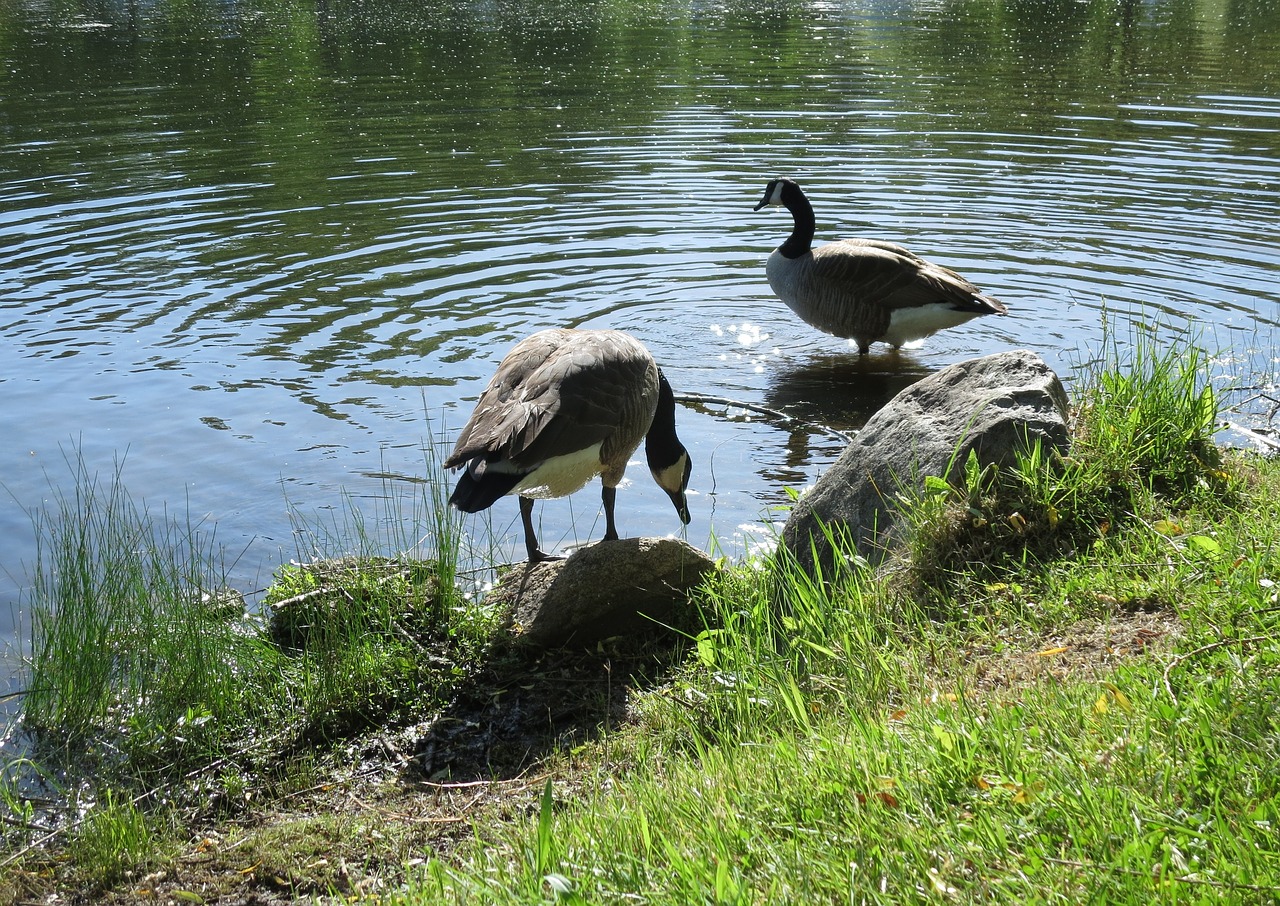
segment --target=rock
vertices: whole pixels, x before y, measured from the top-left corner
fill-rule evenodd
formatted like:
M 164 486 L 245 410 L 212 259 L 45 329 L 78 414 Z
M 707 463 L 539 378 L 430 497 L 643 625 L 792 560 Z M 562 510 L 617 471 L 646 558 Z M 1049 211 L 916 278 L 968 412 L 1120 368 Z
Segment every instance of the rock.
M 836 577 L 836 553 L 820 525 L 856 545 L 857 553 L 878 567 L 897 544 L 895 496 L 920 489 L 926 476 L 961 478 L 970 450 L 976 451 L 980 464 L 1013 462 L 1014 453 L 1040 438 L 1046 448 L 1065 452 L 1070 444 L 1067 395 L 1059 378 L 1038 355 L 1023 349 L 959 363 L 925 378 L 899 393 L 869 420 L 840 458 L 799 501 L 783 529 L 781 543 L 811 576 L 820 574 L 827 581 Z
M 390 614 L 399 622 L 413 624 L 415 615 L 435 612 L 439 606 L 439 585 L 434 565 L 426 561 L 372 556 L 364 557 L 346 556 L 286 567 L 292 587 L 304 589 L 286 598 L 272 600 L 273 592 L 280 586 L 274 583 L 268 594 L 267 635 L 278 647 L 291 650 L 305 650 L 316 631 L 329 635 L 365 632 L 373 624 L 384 623 Z
M 651 633 L 667 625 L 680 625 L 688 611 L 688 594 L 715 565 L 709 557 L 686 543 L 674 539 L 638 538 L 602 542 L 577 550 L 566 559 L 519 566 L 506 575 L 488 597 L 488 602 L 509 607 L 517 643 L 523 646 L 554 647 L 569 643 L 588 644 L 617 635 Z
M 200 596 L 200 604 L 208 615 L 216 619 L 226 621 L 238 620 L 246 616 L 246 603 L 242 594 L 234 588 L 228 587 L 220 587 L 210 591 L 201 591 Z

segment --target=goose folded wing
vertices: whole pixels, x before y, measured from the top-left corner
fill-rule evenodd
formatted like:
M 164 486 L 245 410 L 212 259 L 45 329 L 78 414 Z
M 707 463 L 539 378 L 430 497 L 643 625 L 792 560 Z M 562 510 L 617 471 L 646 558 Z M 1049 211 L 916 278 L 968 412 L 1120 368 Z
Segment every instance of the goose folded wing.
M 454 468 L 479 457 L 492 461 L 509 457 L 513 451 L 522 450 L 538 432 L 550 416 L 543 405 L 528 401 L 531 385 L 537 383 L 537 375 L 555 355 L 563 341 L 562 332 L 551 330 L 532 335 L 519 343 L 503 360 L 481 395 L 471 416 L 459 434 L 452 453 L 444 463 L 444 468 Z M 545 391 L 536 388 L 533 392 L 535 397 Z
M 906 308 L 940 302 L 965 303 L 980 291 L 977 287 L 949 269 L 931 263 L 902 246 L 895 243 L 868 239 L 850 239 L 820 247 L 815 255 L 814 274 L 824 280 L 840 281 L 859 298 L 877 302 L 890 309 Z M 832 251 L 822 255 L 827 248 Z
M 531 400 L 538 408 L 536 429 L 528 433 L 518 455 L 523 461 L 538 462 L 554 456 L 603 444 L 602 457 L 608 455 L 611 444 L 636 419 L 635 412 L 644 391 L 647 364 L 629 359 L 609 361 L 606 368 L 600 358 L 577 353 L 558 360 L 540 393 Z M 637 432 L 631 448 L 648 427 L 647 423 Z

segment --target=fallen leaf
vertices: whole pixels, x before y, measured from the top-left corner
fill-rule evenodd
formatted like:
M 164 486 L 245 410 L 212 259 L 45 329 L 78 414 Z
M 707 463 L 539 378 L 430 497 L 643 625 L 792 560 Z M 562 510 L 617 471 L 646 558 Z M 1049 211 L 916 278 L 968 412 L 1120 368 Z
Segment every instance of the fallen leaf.
M 1043 650 L 1036 653 L 1037 655 L 1042 657 L 1056 655 L 1068 651 L 1070 646 L 1061 646 Z
M 1139 628 L 1135 633 L 1135 641 L 1140 645 L 1145 645 L 1165 634 L 1164 630 L 1154 630 L 1146 628 Z
M 1217 540 L 1209 536 L 1203 535 L 1193 535 L 1188 538 L 1188 544 L 1198 549 L 1207 556 L 1215 558 L 1222 556 L 1222 550 L 1221 546 Z
M 1019 787 L 1012 800 L 1015 804 L 1029 804 L 1035 801 L 1044 788 L 1044 784 L 1038 782 Z

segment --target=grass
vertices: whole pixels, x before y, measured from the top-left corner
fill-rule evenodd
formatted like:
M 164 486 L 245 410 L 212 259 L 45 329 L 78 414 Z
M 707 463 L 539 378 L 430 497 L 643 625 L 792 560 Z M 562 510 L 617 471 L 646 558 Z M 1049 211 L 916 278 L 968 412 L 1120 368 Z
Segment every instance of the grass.
M 1277 525 L 1280 468 L 1245 456 L 1222 457 L 1210 442 L 1217 415 L 1200 356 L 1138 343 L 1134 361 L 1112 361 L 1081 388 L 1071 457 L 1052 461 L 1036 448 L 1003 474 L 970 467 L 958 488 L 932 481 L 905 508 L 913 529 L 909 560 L 887 576 L 866 574 L 834 591 L 806 578 L 785 556 L 733 570 L 706 593 L 707 623 L 687 668 L 645 703 L 637 724 L 610 741 L 614 762 L 538 809 L 536 818 L 480 830 L 475 846 L 434 863 L 400 901 L 516 903 L 544 900 L 593 903 L 1269 902 L 1280 892 L 1280 669 Z M 774 606 L 778 586 L 789 590 L 785 608 Z
M 94 734 L 115 719 L 122 702 L 145 702 L 145 710 L 162 723 L 171 723 L 184 711 L 194 689 L 214 708 L 220 709 L 235 693 L 236 682 L 221 669 L 220 660 L 238 638 L 205 596 L 221 588 L 219 556 L 211 534 L 198 525 L 154 518 L 128 498 L 120 481 L 120 464 L 105 483 L 78 461 L 71 463 L 74 492 L 68 496 L 55 491 L 53 512 L 35 514 L 37 553 L 31 601 L 34 624 L 30 689 L 24 701 L 24 721 L 35 731 L 62 734 L 69 740 Z
M 114 690 L 78 724 L 89 739 L 110 738 L 128 770 L 114 777 L 65 844 L 100 888 L 160 865 L 179 871 L 170 814 L 144 794 L 180 770 L 221 793 L 221 814 L 254 819 L 203 833 L 225 876 L 307 895 L 378 893 L 390 903 L 1108 903 L 1267 903 L 1280 894 L 1280 707 L 1280 463 L 1213 448 L 1218 401 L 1208 392 L 1204 356 L 1139 338 L 1079 379 L 1071 455 L 1055 458 L 1034 447 L 1004 471 L 969 467 L 955 486 L 932 480 L 902 506 L 911 532 L 904 559 L 885 573 L 856 570 L 838 586 L 812 580 L 784 553 L 739 564 L 716 577 L 699 596 L 706 626 L 655 684 L 629 689 L 625 722 L 609 721 L 599 739 L 549 747 L 536 772 L 376 793 L 394 806 L 315 808 L 266 820 L 280 802 L 335 781 L 326 755 L 362 729 L 408 724 L 433 714 L 450 692 L 506 699 L 539 680 L 525 663 L 490 686 L 470 686 L 465 664 L 484 656 L 489 616 L 447 594 L 449 566 L 426 567 L 405 555 L 442 507 L 428 495 L 393 545 L 347 544 L 356 558 L 283 568 L 269 601 L 289 601 L 289 616 L 251 637 L 272 659 L 237 667 L 256 704 L 168 710 L 169 730 L 137 749 L 136 715 Z M 265 720 L 285 728 L 284 741 L 246 755 L 230 739 L 263 737 Z M 568 662 L 546 658 L 556 693 L 586 683 Z M 377 533 L 355 516 L 334 537 L 364 539 Z M 606 649 L 589 666 L 621 673 L 617 653 Z M 171 842 L 137 848 L 140 827 Z M 420 836 L 429 827 L 456 829 L 450 836 Z M 264 765 L 290 763 L 286 776 Z
M 144 870 L 149 864 L 161 862 L 168 856 L 164 844 L 157 846 L 157 838 L 172 839 L 170 834 L 161 834 L 134 801 L 122 799 L 108 787 L 68 839 L 67 854 L 76 864 L 85 877 L 92 879 L 91 887 L 105 891 L 134 872 Z
M 33 619 L 29 688 L 21 717 L 32 753 L 5 766 L 0 804 L 9 810 L 2 831 L 13 846 L 64 836 L 79 875 L 106 886 L 147 861 L 142 852 L 175 844 L 161 831 L 203 814 L 236 814 L 253 802 L 314 782 L 315 754 L 360 733 L 438 709 L 489 643 L 493 616 L 464 597 L 454 581 L 461 531 L 433 481 L 409 488 L 389 486 L 372 517 L 348 500 L 339 556 L 327 556 L 326 545 L 339 543 L 327 526 L 307 525 L 299 534 L 313 540 L 301 562 L 282 566 L 258 613 L 248 613 L 240 596 L 228 592 L 214 539 L 187 520 L 153 516 L 129 498 L 118 467 L 106 480 L 90 474 L 81 460 L 71 459 L 74 493 L 55 492 L 52 510 L 34 515 L 39 550 L 29 605 Z M 60 805 L 39 814 L 21 791 L 36 786 Z

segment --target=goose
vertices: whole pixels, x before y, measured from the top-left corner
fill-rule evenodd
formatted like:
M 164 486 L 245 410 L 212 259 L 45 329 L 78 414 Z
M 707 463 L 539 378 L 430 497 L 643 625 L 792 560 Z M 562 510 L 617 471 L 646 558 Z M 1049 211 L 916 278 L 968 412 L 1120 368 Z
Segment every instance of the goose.
M 1007 313 L 1007 307 L 953 271 L 929 262 L 898 244 L 872 239 L 846 239 L 811 248 L 816 223 L 812 206 L 795 180 L 782 177 L 770 181 L 755 212 L 768 205 L 785 206 L 795 218 L 792 234 L 767 258 L 766 273 L 772 291 L 808 324 L 833 335 L 856 340 L 860 354 L 866 354 L 873 342 L 882 341 L 895 348 L 982 315 Z
M 642 342 L 621 331 L 554 328 L 538 332 L 517 343 L 502 360 L 443 465 L 447 468 L 465 467 L 449 502 L 460 511 L 473 513 L 487 508 L 502 496 L 517 494 L 530 564 L 555 558 L 541 551 L 532 524 L 533 500 L 568 496 L 600 474 L 606 525 L 604 540 L 618 540 L 614 511 L 617 487 L 623 476 L 630 456 L 644 438 L 648 464 L 655 481 L 670 498 L 683 524 L 691 522 L 685 494 L 692 463 L 675 430 L 675 399 L 669 383 Z

